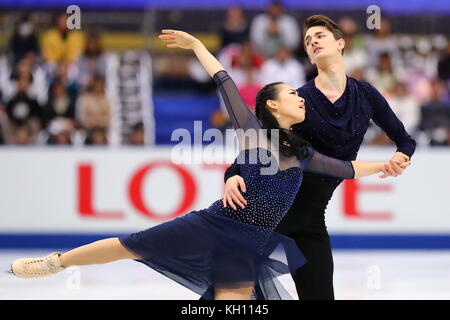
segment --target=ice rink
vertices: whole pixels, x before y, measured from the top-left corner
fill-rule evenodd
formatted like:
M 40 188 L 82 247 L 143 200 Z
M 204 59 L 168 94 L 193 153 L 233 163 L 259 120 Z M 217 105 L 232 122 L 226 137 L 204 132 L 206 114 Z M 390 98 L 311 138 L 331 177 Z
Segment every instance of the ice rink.
M 384 251 L 353 251 L 335 250 L 334 255 L 335 274 L 334 279 L 336 299 L 343 300 L 365 299 L 372 300 L 384 299 L 388 300 L 450 299 L 450 251 L 398 251 L 394 250 Z M 199 299 L 198 295 L 193 293 L 171 280 L 161 275 L 144 265 L 133 261 L 124 260 L 108 264 L 70 268 L 52 277 L 39 279 L 19 279 L 5 272 L 0 274 L 0 299 L 126 299 L 170 300 Z M 20 251 L 4 250 L 0 252 L 0 270 L 7 271 L 12 260 L 21 257 L 34 257 L 43 256 L 51 252 L 47 250 Z M 289 275 L 279 278 L 296 299 L 297 297 L 293 283 Z

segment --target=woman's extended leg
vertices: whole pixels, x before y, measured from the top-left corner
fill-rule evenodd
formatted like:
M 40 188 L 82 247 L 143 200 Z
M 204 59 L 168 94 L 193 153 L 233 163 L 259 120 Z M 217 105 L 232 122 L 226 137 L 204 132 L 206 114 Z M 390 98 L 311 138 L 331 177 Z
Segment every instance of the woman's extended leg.
M 78 247 L 63 254 L 59 257 L 63 267 L 68 267 L 74 265 L 80 266 L 82 265 L 101 264 L 123 259 L 140 259 L 138 257 L 126 249 L 120 242 L 118 238 L 109 238 L 97 241 L 96 241 L 86 245 Z
M 56 252 L 52 253 L 45 257 L 37 258 L 21 258 L 14 261 L 11 266 L 11 272 L 18 277 L 23 278 L 35 278 L 48 276 L 60 272 L 65 268 L 74 265 L 83 265 L 100 264 L 123 259 L 137 259 L 139 258 L 127 250 L 120 242 L 118 238 L 108 238 L 91 243 L 71 250 L 63 254 Z

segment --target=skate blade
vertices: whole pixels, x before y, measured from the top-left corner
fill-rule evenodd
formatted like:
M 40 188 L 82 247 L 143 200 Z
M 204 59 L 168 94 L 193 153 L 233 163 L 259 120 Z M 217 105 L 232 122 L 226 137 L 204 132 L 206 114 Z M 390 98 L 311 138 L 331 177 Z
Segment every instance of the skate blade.
M 9 269 L 9 270 L 3 272 L 11 275 L 15 275 L 14 274 L 12 270 L 13 269 Z

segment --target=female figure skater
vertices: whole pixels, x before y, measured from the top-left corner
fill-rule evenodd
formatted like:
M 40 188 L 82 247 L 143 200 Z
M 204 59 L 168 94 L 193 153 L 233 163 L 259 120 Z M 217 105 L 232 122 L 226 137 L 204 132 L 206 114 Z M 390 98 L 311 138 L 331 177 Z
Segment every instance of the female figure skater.
M 11 272 L 18 277 L 31 278 L 51 275 L 67 267 L 106 263 L 122 259 L 133 259 L 145 264 L 208 299 L 227 300 L 256 298 L 273 299 L 291 298 L 276 279 L 279 275 L 293 272 L 306 262 L 293 240 L 273 231 L 291 205 L 301 184 L 303 170 L 349 179 L 370 175 L 382 171 L 385 163 L 345 161 L 329 158 L 314 151 L 307 142 L 291 134 L 289 127 L 304 120 L 305 112 L 304 99 L 298 96 L 294 88 L 284 83 L 275 83 L 265 86 L 257 95 L 257 115 L 265 123 L 270 123 L 266 129 L 279 129 L 255 135 L 249 134 L 252 130 L 258 133 L 262 132 L 260 123 L 243 102 L 233 81 L 221 65 L 199 40 L 182 31 L 164 30 L 159 37 L 170 48 L 180 48 L 193 50 L 199 60 L 218 86 L 235 129 L 241 129 L 244 135 L 239 135 L 242 150 L 235 161 L 246 183 L 247 205 L 245 209 L 234 210 L 225 206 L 222 200 L 217 200 L 209 208 L 192 212 L 149 229 L 122 237 L 105 239 L 76 248 L 65 253 L 54 253 L 42 258 L 21 258 L 12 263 Z M 275 259 L 272 255 L 276 248 L 283 248 L 287 262 Z

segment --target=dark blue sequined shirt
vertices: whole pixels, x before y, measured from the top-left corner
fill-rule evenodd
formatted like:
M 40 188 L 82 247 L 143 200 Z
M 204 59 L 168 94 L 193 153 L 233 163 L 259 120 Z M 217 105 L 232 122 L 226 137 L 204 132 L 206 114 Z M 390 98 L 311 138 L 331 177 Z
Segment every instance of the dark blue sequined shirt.
M 306 116 L 305 121 L 294 126 L 294 130 L 302 134 L 305 139 L 309 141 L 316 150 L 326 155 L 343 160 L 355 160 L 371 119 L 396 143 L 398 151 L 411 157 L 415 150 L 416 143 L 407 132 L 401 122 L 394 113 L 383 96 L 373 86 L 366 82 L 359 81 L 347 76 L 347 85 L 343 95 L 333 103 L 315 86 L 314 80 L 310 80 L 307 84 L 297 90 L 299 95 L 306 100 Z

